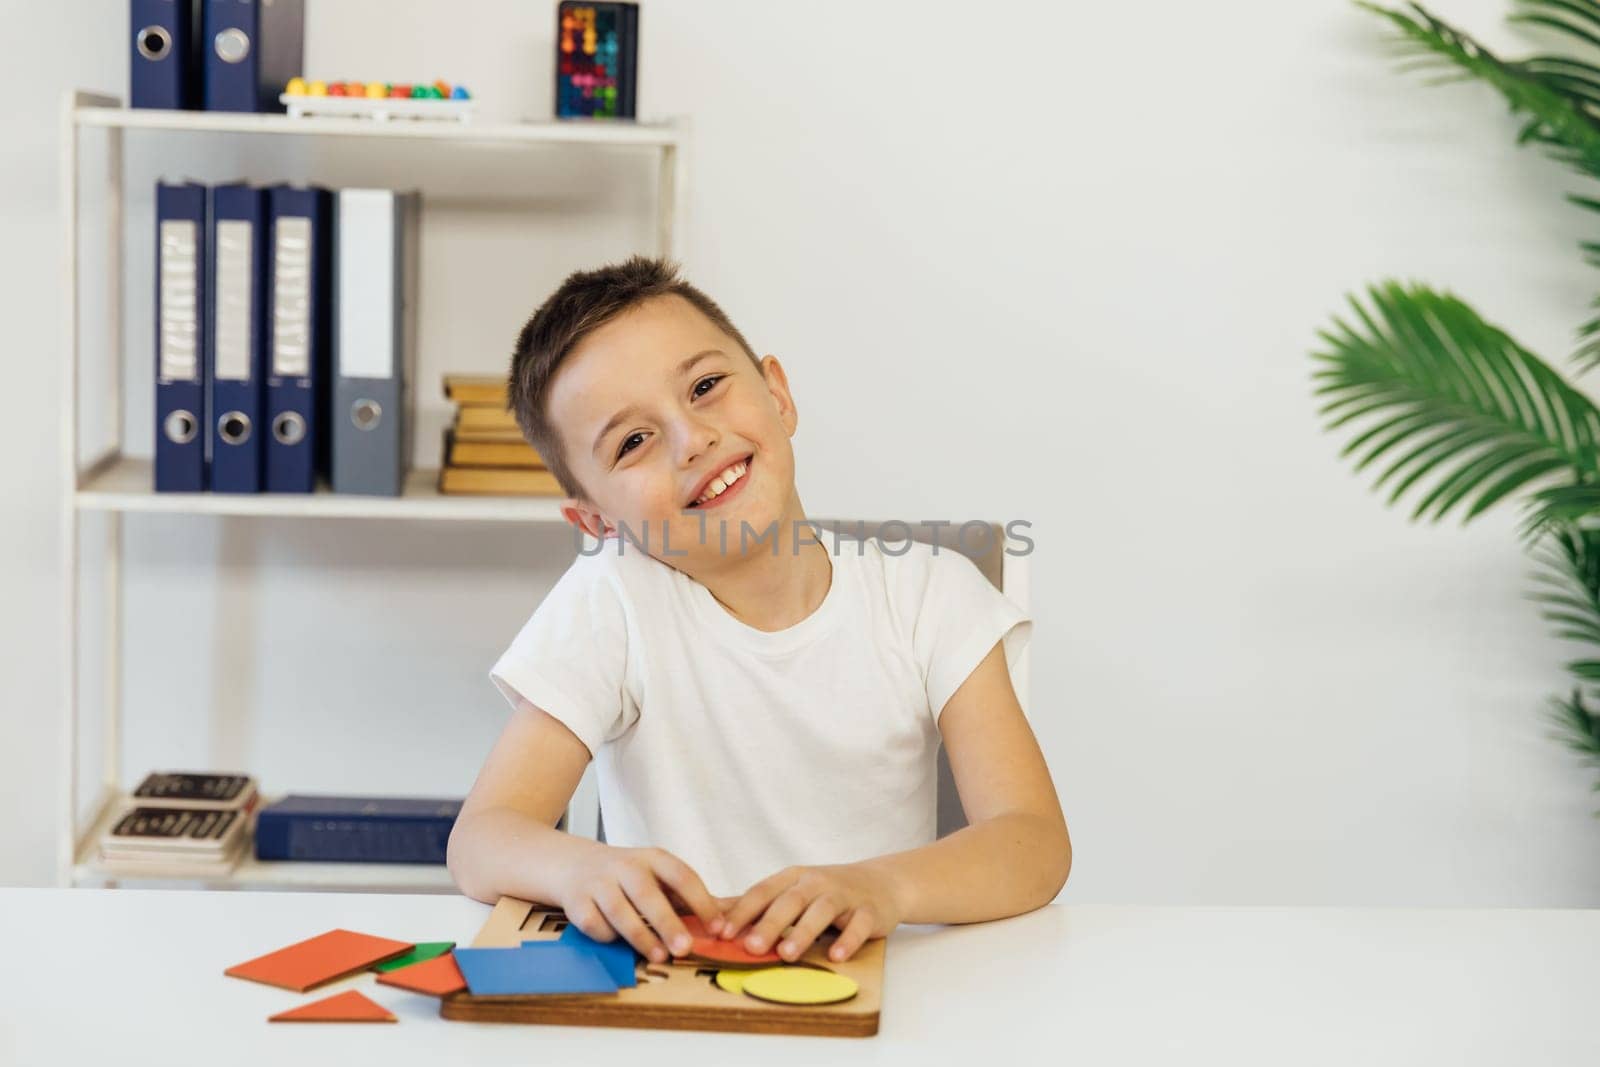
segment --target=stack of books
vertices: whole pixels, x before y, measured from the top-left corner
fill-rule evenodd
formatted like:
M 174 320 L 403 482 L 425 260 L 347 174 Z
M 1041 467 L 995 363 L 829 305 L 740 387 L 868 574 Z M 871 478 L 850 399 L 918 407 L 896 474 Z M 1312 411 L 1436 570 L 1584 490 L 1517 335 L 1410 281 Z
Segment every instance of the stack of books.
M 458 406 L 451 427 L 445 431 L 439 489 L 444 494 L 531 495 L 564 495 L 554 475 L 547 468 L 540 454 L 524 439 L 508 406 L 508 384 L 505 379 L 451 375 L 444 378 L 444 394 Z
M 369 797 L 290 794 L 261 809 L 255 835 L 255 855 L 260 861 L 445 864 L 449 837 L 462 805 L 461 798 Z
M 229 874 L 246 851 L 252 817 L 258 805 L 259 794 L 255 780 L 247 775 L 163 772 L 150 774 L 132 794 L 99 843 L 99 866 L 107 872 L 178 878 Z

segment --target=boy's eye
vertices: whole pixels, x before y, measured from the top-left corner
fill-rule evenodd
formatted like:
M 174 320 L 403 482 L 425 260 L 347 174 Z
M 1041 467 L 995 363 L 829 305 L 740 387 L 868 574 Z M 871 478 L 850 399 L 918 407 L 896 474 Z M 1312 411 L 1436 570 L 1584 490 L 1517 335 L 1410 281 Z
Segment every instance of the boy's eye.
M 712 375 L 697 382 L 693 388 L 692 395 L 697 398 L 706 394 L 710 389 L 726 375 Z M 634 447 L 629 443 L 643 437 L 643 433 L 635 433 L 630 435 L 621 442 L 617 456 L 618 460 Z M 708 387 L 702 390 L 702 386 Z

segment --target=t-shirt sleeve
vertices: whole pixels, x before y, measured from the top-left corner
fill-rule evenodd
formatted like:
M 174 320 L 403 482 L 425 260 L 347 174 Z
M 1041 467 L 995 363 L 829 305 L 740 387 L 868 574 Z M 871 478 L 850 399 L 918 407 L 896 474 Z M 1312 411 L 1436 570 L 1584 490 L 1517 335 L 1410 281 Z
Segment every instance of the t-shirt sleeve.
M 931 714 L 937 722 L 947 702 L 998 641 L 1002 643 L 1008 666 L 1014 666 L 1031 638 L 1032 619 L 992 583 L 969 558 L 952 548 L 945 547 L 924 553 L 919 594 L 915 599 L 915 614 L 911 624 L 913 654 L 924 676 Z
M 566 725 L 594 756 L 600 746 L 622 734 L 638 716 L 626 694 L 628 635 L 627 613 L 619 580 L 597 563 L 598 557 L 581 557 L 557 582 L 491 669 L 490 679 L 514 709 L 524 698 Z

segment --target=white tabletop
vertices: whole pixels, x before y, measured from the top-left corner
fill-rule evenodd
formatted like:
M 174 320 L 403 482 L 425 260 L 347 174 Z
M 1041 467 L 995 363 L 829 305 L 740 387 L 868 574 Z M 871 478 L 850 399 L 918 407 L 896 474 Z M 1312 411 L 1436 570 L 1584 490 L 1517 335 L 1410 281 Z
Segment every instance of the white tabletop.
M 374 984 L 370 973 L 303 995 L 222 976 L 225 967 L 337 926 L 405 940 L 471 940 L 489 908 L 461 897 L 356 894 L 0 889 L 0 1064 L 180 1063 L 253 1064 L 364 1063 L 684 1064 L 959 1063 L 995 1067 L 1013 1057 L 1070 1064 L 1449 1064 L 1600 1065 L 1600 911 L 1359 910 L 1355 909 L 1080 907 L 1058 904 L 1015 919 L 962 927 L 901 927 L 889 941 L 880 1034 L 873 1038 L 818 1038 L 446 1022 L 437 1016 L 437 1000 Z M 267 1025 L 268 1015 L 346 988 L 359 988 L 399 1016 L 399 1025 Z

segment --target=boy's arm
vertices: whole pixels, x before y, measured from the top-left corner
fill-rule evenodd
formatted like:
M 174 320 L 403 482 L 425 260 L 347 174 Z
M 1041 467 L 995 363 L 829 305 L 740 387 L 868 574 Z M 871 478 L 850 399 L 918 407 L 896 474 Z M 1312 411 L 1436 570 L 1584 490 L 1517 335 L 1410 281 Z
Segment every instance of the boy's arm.
M 519 704 L 490 753 L 460 811 L 447 844 L 447 865 L 459 889 L 472 898 L 491 903 L 503 894 L 549 905 L 558 904 L 562 894 L 556 880 L 583 851 L 603 845 L 555 830 L 591 757 L 586 747 L 563 723 L 524 699 Z
M 571 922 L 589 936 L 606 943 L 619 936 L 657 963 L 689 951 L 691 939 L 679 915 L 679 901 L 714 930 L 720 929 L 721 907 L 689 865 L 662 850 L 616 848 L 554 829 L 591 757 L 585 745 L 562 723 L 524 698 L 489 755 L 452 828 L 446 861 L 457 886 L 468 896 L 490 904 L 503 895 L 562 908 Z
M 768 951 L 791 923 L 796 929 L 777 949 L 785 958 L 795 959 L 831 924 L 842 930 L 831 953 L 834 959 L 849 958 L 868 938 L 885 936 L 899 923 L 954 923 L 983 921 L 1022 913 L 1047 904 L 1063 887 L 1071 867 L 1071 843 L 1050 773 L 1010 683 L 1002 645 L 997 643 L 946 703 L 938 722 L 969 826 L 929 845 L 856 863 L 827 867 L 786 869 L 754 885 L 728 912 L 724 936 L 735 936 L 754 920 L 745 940 L 750 951 Z
M 903 923 L 953 923 L 982 921 L 1023 913 L 1050 903 L 1066 882 L 1072 862 L 1070 837 L 1050 771 L 1012 688 L 1002 645 L 996 644 L 947 702 L 938 722 L 968 826 L 927 846 L 866 861 L 865 865 L 887 874 L 900 888 Z

